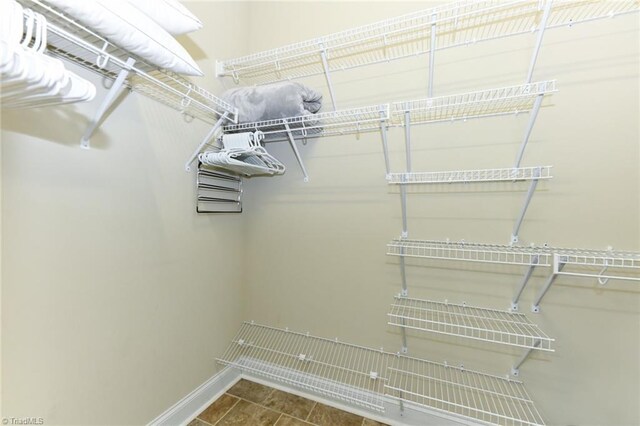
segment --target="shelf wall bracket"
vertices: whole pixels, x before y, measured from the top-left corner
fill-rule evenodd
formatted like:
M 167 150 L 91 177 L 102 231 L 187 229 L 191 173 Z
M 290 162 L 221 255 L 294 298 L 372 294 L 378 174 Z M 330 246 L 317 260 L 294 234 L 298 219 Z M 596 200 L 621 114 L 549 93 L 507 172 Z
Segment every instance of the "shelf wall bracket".
M 541 301 L 555 280 L 566 264 L 563 260 L 561 255 L 554 254 L 553 267 L 553 272 L 548 278 L 532 305 L 531 311 L 534 313 L 540 313 L 540 306 Z
M 511 370 L 511 374 L 516 377 L 519 376 L 519 372 L 520 368 L 530 355 L 536 348 L 540 346 L 541 342 L 540 338 L 534 342 L 533 347 L 527 349 L 525 352 L 518 361 L 512 368 Z
M 429 67 L 428 86 L 427 95 L 429 98 L 433 97 L 434 74 L 435 66 L 435 61 L 436 31 L 436 25 L 437 15 L 433 14 L 432 16 L 430 49 L 429 52 Z
M 326 50 L 321 43 L 321 48 L 320 53 L 324 72 L 327 82 L 331 98 L 334 111 L 338 111 L 336 99 L 333 88 L 332 83 L 329 66 L 328 65 L 327 55 Z
M 525 134 L 520 147 L 514 166 L 514 168 L 519 168 L 522 161 L 523 156 L 535 123 L 539 111 L 543 100 L 544 95 L 542 94 L 536 96 L 529 118 L 525 132 Z
M 534 255 L 532 258 L 532 263 L 528 266 L 526 271 L 520 284 L 512 300 L 511 307 L 510 311 L 518 311 L 519 307 L 519 300 L 523 291 L 527 284 L 535 268 L 539 263 L 539 255 Z
M 132 68 L 135 63 L 135 59 L 131 58 L 128 58 L 123 68 L 121 69 L 95 115 L 82 137 L 81 142 L 81 147 L 85 149 L 90 149 L 90 140 L 95 132 L 106 118 L 111 108 L 118 99 L 121 92 L 125 87 L 125 83 L 127 78 L 131 72 Z
M 523 204 L 519 215 L 514 226 L 511 237 L 511 244 L 513 245 L 519 241 L 519 231 L 531 200 L 535 192 L 541 173 L 540 167 L 534 171 L 534 179 L 532 179 Z
M 382 142 L 383 153 L 385 162 L 386 175 L 389 176 L 390 172 L 390 166 L 388 148 L 388 144 L 387 125 L 386 121 L 383 117 L 386 117 L 385 111 L 381 110 L 380 114 L 383 119 L 381 121 L 380 126 Z
M 534 70 L 541 46 L 545 30 L 546 30 L 547 24 L 549 18 L 552 5 L 552 0 L 547 0 L 545 4 L 543 14 L 537 36 L 536 41 L 529 68 L 526 81 L 528 83 L 530 83 L 532 79 Z
M 295 140 L 292 134 L 291 129 L 288 122 L 285 119 L 284 122 L 287 135 L 291 146 L 293 150 L 302 172 L 304 176 L 304 182 L 308 182 L 309 178 L 303 161 L 300 154 Z
M 215 135 L 218 130 L 224 122 L 228 117 L 228 112 L 225 112 L 217 121 L 212 128 L 208 133 L 200 144 L 193 153 L 185 164 L 185 171 L 190 172 L 192 164 L 196 159 L 203 148 Z

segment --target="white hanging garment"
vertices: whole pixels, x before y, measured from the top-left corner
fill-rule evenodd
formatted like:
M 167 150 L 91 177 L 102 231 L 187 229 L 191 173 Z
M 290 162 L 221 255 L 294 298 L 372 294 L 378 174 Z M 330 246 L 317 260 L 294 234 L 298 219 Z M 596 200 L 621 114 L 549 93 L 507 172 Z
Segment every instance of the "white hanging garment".
M 44 16 L 23 8 L 14 0 L 0 0 L 2 6 L 0 37 L 0 100 L 3 108 L 22 108 L 55 105 L 92 100 L 95 96 L 96 90 L 94 85 L 75 74 L 65 69 L 64 64 L 58 59 L 50 57 L 44 54 L 47 44 L 47 24 Z

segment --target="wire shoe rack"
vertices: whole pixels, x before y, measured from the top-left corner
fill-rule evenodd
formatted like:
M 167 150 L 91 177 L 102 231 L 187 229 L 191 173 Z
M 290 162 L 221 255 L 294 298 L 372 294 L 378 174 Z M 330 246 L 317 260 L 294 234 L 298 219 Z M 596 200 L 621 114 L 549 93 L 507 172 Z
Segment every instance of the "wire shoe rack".
M 389 361 L 394 354 L 328 339 L 313 336 L 306 334 L 245 322 L 231 344 L 218 362 L 281 383 L 377 411 L 385 411 L 382 397 Z
M 520 313 L 455 304 L 396 296 L 390 310 L 388 324 L 423 331 L 460 337 L 530 349 L 553 351 L 552 346 L 555 339 L 549 337 L 524 315 Z
M 388 383 L 385 387 L 387 395 L 393 396 L 404 401 L 448 413 L 453 413 L 472 420 L 497 425 L 544 425 L 543 420 L 526 390 L 522 382 L 513 379 L 485 374 L 467 369 L 404 356 L 392 358 Z
M 262 377 L 297 388 L 379 412 L 385 412 L 385 404 L 390 397 L 401 402 L 458 414 L 464 417 L 493 424 L 519 424 L 542 425 L 542 421 L 521 382 L 442 364 L 412 358 L 401 355 L 310 335 L 283 329 L 245 322 L 222 357 L 217 359 L 219 363 L 235 368 L 245 373 Z

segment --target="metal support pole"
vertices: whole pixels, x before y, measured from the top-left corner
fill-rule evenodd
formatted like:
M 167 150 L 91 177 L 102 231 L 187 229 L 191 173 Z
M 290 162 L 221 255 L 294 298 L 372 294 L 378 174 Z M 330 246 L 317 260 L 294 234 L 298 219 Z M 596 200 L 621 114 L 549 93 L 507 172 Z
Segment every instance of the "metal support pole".
M 538 183 L 540 175 L 540 170 L 539 168 L 534 171 L 534 178 L 531 182 L 523 204 L 518 218 L 514 226 L 511 237 L 511 244 L 516 244 L 519 240 L 518 234 L 523 220 L 529 205 Z
M 529 140 L 531 134 L 540 108 L 543 100 L 544 95 L 542 93 L 536 97 L 532 109 L 530 113 L 529 119 L 523 140 L 518 154 L 513 168 L 519 168 L 524 154 L 525 149 Z
M 334 93 L 327 59 L 326 51 L 323 46 L 320 52 L 323 66 L 324 72 L 327 82 L 331 98 L 334 110 L 337 110 L 337 105 L 336 98 Z
M 533 303 L 531 308 L 532 312 L 536 313 L 540 313 L 540 307 L 539 305 L 541 301 L 558 275 L 558 272 L 562 271 L 565 265 L 558 257 L 554 257 L 554 272 L 550 275 Z
M 436 30 L 436 23 L 435 23 L 437 16 L 436 14 L 432 14 L 431 35 L 431 41 L 429 55 L 429 67 L 428 88 L 427 95 L 429 98 L 433 97 L 433 88 L 434 74 L 435 64 Z
M 389 159 L 388 148 L 387 129 L 386 120 L 383 119 L 380 126 L 381 130 L 382 142 L 383 152 L 385 163 L 386 176 L 390 174 L 390 164 Z M 385 112 L 380 110 L 380 115 L 385 118 Z
M 540 338 L 534 342 L 534 344 L 532 348 L 528 348 L 527 350 L 522 356 L 517 363 L 513 366 L 511 370 L 511 374 L 514 376 L 518 376 L 519 374 L 519 370 L 521 366 L 526 360 L 534 349 L 540 346 L 541 342 Z
M 185 169 L 188 173 L 191 169 L 191 165 L 203 148 L 214 136 L 217 131 L 222 125 L 224 121 L 228 116 L 228 112 L 225 112 L 218 120 L 211 129 L 197 148 L 193 153 L 185 164 Z
M 407 202 L 406 185 L 401 183 L 400 188 L 401 205 L 402 219 L 402 231 L 401 238 L 408 238 L 408 231 L 407 208 Z
M 405 124 L 404 122 L 405 130 L 406 157 L 406 170 L 409 174 L 412 170 L 411 157 L 411 120 L 410 111 L 407 103 L 405 111 Z
M 290 127 L 287 121 L 285 119 L 284 122 L 288 137 L 289 141 L 304 176 L 304 181 L 308 183 L 309 179 L 305 166 L 298 150 L 295 140 L 292 135 Z
M 402 338 L 402 343 L 401 352 L 404 354 L 408 353 L 407 339 L 406 334 L 406 323 L 404 318 L 402 318 L 401 332 Z
M 544 9 L 543 15 L 538 33 L 528 72 L 526 82 L 529 83 L 531 82 L 533 73 L 541 46 L 548 19 L 549 17 L 552 4 L 552 0 L 547 0 Z
M 532 259 L 532 264 L 528 266 L 528 267 L 517 291 L 512 300 L 511 307 L 511 311 L 518 311 L 518 305 L 519 299 L 531 276 L 533 271 L 539 262 L 539 255 L 534 255 Z
M 83 135 L 81 141 L 81 148 L 90 149 L 90 139 L 94 133 L 104 120 L 110 107 L 114 104 L 121 90 L 124 86 L 126 79 L 130 73 L 135 61 L 133 58 L 128 58 L 124 66 L 118 74 L 112 86 L 108 92 L 101 105 L 90 124 Z

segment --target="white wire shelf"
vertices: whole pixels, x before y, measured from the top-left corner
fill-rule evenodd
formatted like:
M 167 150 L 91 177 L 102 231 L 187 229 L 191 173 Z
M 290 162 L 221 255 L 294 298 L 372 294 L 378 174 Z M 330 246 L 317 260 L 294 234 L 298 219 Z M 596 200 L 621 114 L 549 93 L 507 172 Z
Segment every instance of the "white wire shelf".
M 468 170 L 450 171 L 426 172 L 398 173 L 391 173 L 387 175 L 387 180 L 389 184 L 428 184 L 451 183 L 495 182 L 506 182 L 523 181 L 539 179 L 548 179 L 552 178 L 551 172 L 552 166 L 536 166 L 532 167 L 510 168 Z
M 237 58 L 217 62 L 217 76 L 231 76 L 235 81 L 246 80 L 256 83 L 265 83 L 299 78 L 355 68 L 428 53 L 434 51 L 517 35 L 535 33 L 540 30 L 540 24 L 544 9 L 544 1 L 534 0 L 489 1 L 461 1 L 396 17 L 309 40 Z M 637 12 L 640 8 L 638 0 L 627 1 L 555 0 L 552 4 L 546 28 L 555 28 Z M 326 71 L 323 63 L 322 54 L 326 56 Z M 438 36 L 432 39 L 432 34 Z
M 224 133 L 251 132 L 260 131 L 265 134 L 265 142 L 287 138 L 287 126 L 289 126 L 292 136 L 297 139 L 334 135 L 348 134 L 372 131 L 379 131 L 382 123 L 390 119 L 390 110 L 389 103 L 371 106 L 348 109 L 303 116 L 285 118 L 248 123 L 230 124 L 224 127 Z
M 226 113 L 230 122 L 237 122 L 237 112 L 235 108 L 221 99 L 192 83 L 178 74 L 149 65 L 143 60 L 116 46 L 64 14 L 39 0 L 20 0 L 24 6 L 44 15 L 47 19 L 48 35 L 48 52 L 54 55 L 68 60 L 110 79 L 115 79 L 121 70 L 130 68 L 131 73 L 125 83 L 129 88 L 181 112 L 189 117 L 195 117 L 207 122 L 213 123 Z M 136 60 L 132 68 L 126 64 L 128 57 L 132 57 Z
M 229 124 L 224 127 L 225 133 L 262 131 L 265 135 L 265 142 L 287 138 L 286 125 L 290 127 L 292 135 L 295 139 L 376 131 L 379 131 L 381 126 L 403 126 L 405 122 L 406 112 L 410 113 L 411 124 L 424 124 L 528 112 L 532 108 L 537 96 L 557 92 L 555 80 L 551 80 L 453 95 L 393 103 L 341 110 L 310 115 L 238 124 Z
M 456 242 L 445 240 L 421 240 L 397 238 L 387 244 L 387 254 L 393 256 L 465 261 L 472 262 L 491 263 L 536 266 L 554 266 L 554 274 L 584 276 L 589 277 L 623 279 L 640 281 L 640 252 L 573 248 L 565 248 L 551 247 L 547 245 L 539 246 L 526 246 L 491 244 L 468 242 L 464 241 Z M 578 268 L 583 267 L 601 270 L 587 273 L 575 272 L 562 268 L 566 266 Z M 614 268 L 620 270 L 627 270 L 629 275 L 607 275 L 606 271 Z
M 231 344 L 218 362 L 275 381 L 359 406 L 378 411 L 384 411 L 383 398 L 384 385 L 390 358 L 396 355 L 379 350 L 372 349 L 291 331 L 245 322 Z
M 392 125 L 400 126 L 405 125 L 406 113 L 409 112 L 411 124 L 422 124 L 453 121 L 495 116 L 524 113 L 532 109 L 537 96 L 550 94 L 557 91 L 555 79 L 513 86 L 497 88 L 459 94 L 409 101 L 395 102 L 391 104 Z
M 508 264 L 519 265 L 536 265 L 551 266 L 552 248 L 544 246 L 526 246 L 491 244 L 460 242 L 453 242 L 437 240 L 413 240 L 400 238 L 392 240 L 387 246 L 387 254 L 396 256 L 466 261 L 474 262 Z
M 552 346 L 555 339 L 549 337 L 534 324 L 523 314 L 514 312 L 447 303 L 396 296 L 390 310 L 388 324 L 418 330 L 525 348 L 547 351 L 553 351 Z
M 597 251 L 578 253 L 555 252 L 553 262 L 554 274 L 596 278 L 604 285 L 608 279 L 616 279 L 632 281 L 640 281 L 640 252 L 627 252 L 608 250 Z M 612 270 L 617 272 L 614 274 L 611 273 Z
M 224 354 L 217 361 L 252 375 L 377 411 L 384 412 L 385 395 L 411 402 L 437 410 L 493 424 L 518 424 L 543 425 L 542 419 L 527 394 L 521 382 L 464 369 L 378 350 L 313 336 L 307 333 L 301 333 L 245 322 Z
M 385 386 L 387 394 L 400 400 L 448 413 L 453 413 L 477 421 L 499 425 L 544 425 L 543 420 L 526 390 L 522 382 L 508 378 L 499 377 L 452 366 L 404 356 L 392 358 L 393 363 L 389 368 L 389 382 Z

